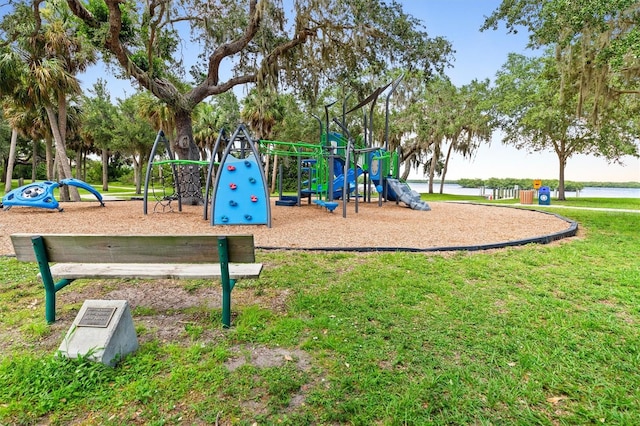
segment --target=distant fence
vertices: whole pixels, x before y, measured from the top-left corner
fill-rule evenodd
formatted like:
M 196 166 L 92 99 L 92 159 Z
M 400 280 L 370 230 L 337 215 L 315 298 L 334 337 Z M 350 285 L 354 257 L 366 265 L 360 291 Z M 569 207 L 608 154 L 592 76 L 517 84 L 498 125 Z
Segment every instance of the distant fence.
M 522 191 L 517 185 L 513 187 L 490 188 L 480 187 L 480 196 L 484 196 L 485 198 L 494 200 L 507 199 L 520 199 L 520 192 Z M 550 189 L 556 199 L 558 196 L 558 188 Z M 538 190 L 534 190 L 533 198 L 536 199 L 538 198 Z M 580 189 L 576 191 L 576 197 L 580 197 Z
M 518 199 L 520 195 L 520 189 L 517 185 L 513 187 L 490 188 L 482 187 L 480 189 L 480 195 L 492 200 L 509 199 Z M 487 194 L 488 190 L 491 193 Z

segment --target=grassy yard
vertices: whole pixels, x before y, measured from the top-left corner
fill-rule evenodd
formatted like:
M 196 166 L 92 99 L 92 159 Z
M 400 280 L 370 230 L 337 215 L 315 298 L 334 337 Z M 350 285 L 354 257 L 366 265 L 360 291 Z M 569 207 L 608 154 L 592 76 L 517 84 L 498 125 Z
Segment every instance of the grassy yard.
M 625 209 L 634 210 L 640 210 L 640 199 L 636 198 L 609 198 L 575 197 L 571 197 L 561 201 L 555 198 L 550 201 L 551 207 L 543 206 L 538 205 L 537 199 L 534 199 L 532 204 L 528 207 L 543 209 L 559 206 L 566 207 L 589 208 Z M 503 199 L 491 201 L 488 203 L 505 204 L 516 204 L 520 202 L 519 199 Z M 432 195 L 424 193 L 423 198 L 429 200 Z M 436 201 L 436 198 L 431 201 Z M 486 200 L 481 202 L 487 202 Z
M 640 214 L 564 209 L 559 213 L 580 223 L 580 235 L 572 240 L 489 252 L 434 255 L 403 253 L 336 253 L 258 252 L 258 260 L 267 265 L 260 280 L 242 280 L 236 289 L 249 299 L 277 294 L 284 298 L 278 308 L 256 303 L 234 303 L 234 327 L 222 333 L 219 325 L 220 309 L 188 308 L 183 337 L 175 341 L 151 340 L 113 369 L 84 360 L 72 361 L 53 357 L 56 348 L 43 348 L 42 340 L 55 338 L 44 321 L 41 285 L 36 277 L 37 266 L 0 258 L 0 322 L 2 353 L 0 357 L 0 424 L 247 424 L 351 424 L 358 425 L 489 424 L 522 425 L 593 424 L 640 425 Z M 268 366 L 250 362 L 255 351 L 285 353 L 284 362 Z M 62 292 L 84 287 L 111 287 L 115 284 L 87 281 L 73 284 Z M 134 309 L 134 319 L 151 313 L 143 306 Z M 598 207 L 610 202 L 599 199 L 586 204 Z M 230 368 L 230 360 L 246 360 L 237 368 Z M 136 324 L 140 336 L 148 332 L 142 324 Z M 612 202 L 620 208 L 627 208 L 625 202 Z M 172 315 L 171 311 L 150 314 Z

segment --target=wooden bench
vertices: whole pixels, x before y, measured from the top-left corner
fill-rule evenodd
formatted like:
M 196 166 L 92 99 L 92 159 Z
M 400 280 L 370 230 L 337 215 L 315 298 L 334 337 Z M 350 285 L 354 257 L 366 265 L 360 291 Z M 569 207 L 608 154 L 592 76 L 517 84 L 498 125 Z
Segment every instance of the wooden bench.
M 55 321 L 56 292 L 78 279 L 220 279 L 222 286 L 222 322 L 224 327 L 229 327 L 231 322 L 231 292 L 238 278 L 259 278 L 263 265 L 255 262 L 255 249 L 252 235 L 217 236 L 213 235 L 175 235 L 159 236 L 60 234 L 12 234 L 11 238 L 17 260 L 38 263 L 45 290 L 45 317 L 48 324 Z

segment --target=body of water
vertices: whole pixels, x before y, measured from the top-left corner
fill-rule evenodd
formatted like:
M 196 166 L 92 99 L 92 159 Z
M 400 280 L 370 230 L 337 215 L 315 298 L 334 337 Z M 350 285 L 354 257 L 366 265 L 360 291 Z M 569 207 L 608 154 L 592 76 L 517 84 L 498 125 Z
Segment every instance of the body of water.
M 634 188 L 615 188 L 585 187 L 578 193 L 571 191 L 565 191 L 565 197 L 590 197 L 613 198 L 640 198 L 640 189 Z M 443 192 L 447 194 L 464 195 L 470 195 L 474 196 L 483 195 L 480 188 L 464 188 L 456 184 L 445 184 Z M 421 193 L 428 193 L 428 183 L 424 182 L 408 182 L 411 189 Z M 439 184 L 434 184 L 434 193 L 438 193 L 440 186 Z M 484 194 L 488 195 L 492 193 L 492 189 L 485 189 Z M 558 194 L 552 191 L 552 197 L 556 197 Z

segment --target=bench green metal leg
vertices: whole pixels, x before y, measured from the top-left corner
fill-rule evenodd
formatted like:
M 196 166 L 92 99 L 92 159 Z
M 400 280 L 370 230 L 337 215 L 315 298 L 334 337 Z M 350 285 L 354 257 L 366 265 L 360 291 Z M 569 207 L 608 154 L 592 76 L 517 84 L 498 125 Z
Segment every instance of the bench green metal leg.
M 45 318 L 48 324 L 55 322 L 56 292 L 72 282 L 73 280 L 67 279 L 63 279 L 56 283 L 54 281 L 49 266 L 48 258 L 42 237 L 36 236 L 32 238 L 32 243 L 45 290 Z
M 225 284 L 224 279 L 222 285 L 223 289 L 222 310 L 222 319 L 223 327 L 229 328 L 231 323 L 231 292 L 235 283 L 235 280 L 229 279 L 227 284 Z
M 235 279 L 231 279 L 229 275 L 228 249 L 228 245 L 226 237 L 218 237 L 219 260 L 221 269 L 222 295 L 222 319 L 223 327 L 229 328 L 231 323 L 231 293 L 236 281 Z

